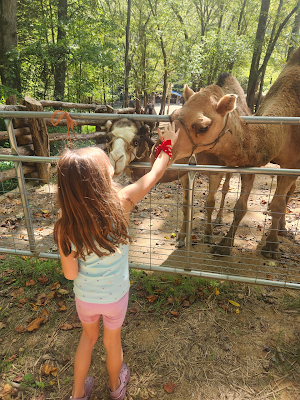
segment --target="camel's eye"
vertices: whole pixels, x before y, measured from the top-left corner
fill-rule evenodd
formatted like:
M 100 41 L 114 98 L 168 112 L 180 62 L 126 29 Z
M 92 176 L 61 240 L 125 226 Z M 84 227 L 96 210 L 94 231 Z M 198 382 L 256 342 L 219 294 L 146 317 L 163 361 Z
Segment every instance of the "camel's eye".
M 138 141 L 139 140 L 135 139 L 132 141 L 132 145 L 135 147 L 139 146 L 138 145 Z
M 193 126 L 192 124 L 192 128 L 195 130 L 196 134 L 202 134 L 206 132 L 208 130 L 209 126 L 204 127 L 197 124 L 194 124 Z

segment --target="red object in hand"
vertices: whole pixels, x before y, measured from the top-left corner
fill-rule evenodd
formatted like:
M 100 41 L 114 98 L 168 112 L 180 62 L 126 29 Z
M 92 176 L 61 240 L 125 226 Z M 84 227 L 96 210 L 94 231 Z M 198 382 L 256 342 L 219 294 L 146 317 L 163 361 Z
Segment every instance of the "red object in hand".
M 158 157 L 161 152 L 162 151 L 163 151 L 167 154 L 171 160 L 172 152 L 172 147 L 171 140 L 164 141 L 166 140 L 162 137 L 162 143 L 156 147 L 155 152 L 156 150 L 156 158 Z

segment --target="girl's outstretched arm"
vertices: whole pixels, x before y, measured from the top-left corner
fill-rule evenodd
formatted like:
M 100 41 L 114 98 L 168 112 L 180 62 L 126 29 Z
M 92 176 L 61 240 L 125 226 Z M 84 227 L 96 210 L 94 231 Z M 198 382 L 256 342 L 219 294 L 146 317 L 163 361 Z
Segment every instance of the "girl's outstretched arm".
M 151 170 L 137 181 L 132 184 L 127 186 L 120 191 L 120 197 L 126 198 L 131 200 L 133 204 L 134 204 L 141 200 L 162 177 L 168 165 L 169 161 L 169 156 L 162 150 L 158 157 L 155 161 L 153 165 Z M 170 122 L 165 129 L 164 136 L 165 141 L 171 139 L 172 147 L 178 139 L 179 129 L 176 133 L 175 129 L 175 125 L 174 121 L 171 125 Z M 160 130 L 157 131 L 161 140 L 162 136 Z

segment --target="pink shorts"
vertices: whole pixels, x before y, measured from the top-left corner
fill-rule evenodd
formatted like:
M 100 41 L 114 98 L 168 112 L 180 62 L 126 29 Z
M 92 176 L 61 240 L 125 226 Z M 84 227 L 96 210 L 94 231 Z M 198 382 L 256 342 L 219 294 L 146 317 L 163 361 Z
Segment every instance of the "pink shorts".
M 124 321 L 127 310 L 128 304 L 129 292 L 127 292 L 121 299 L 116 302 L 107 304 L 101 304 L 84 302 L 75 296 L 76 306 L 78 316 L 81 322 L 89 324 L 99 320 L 101 315 L 103 316 L 103 323 L 105 327 L 111 330 L 115 330 L 122 326 Z

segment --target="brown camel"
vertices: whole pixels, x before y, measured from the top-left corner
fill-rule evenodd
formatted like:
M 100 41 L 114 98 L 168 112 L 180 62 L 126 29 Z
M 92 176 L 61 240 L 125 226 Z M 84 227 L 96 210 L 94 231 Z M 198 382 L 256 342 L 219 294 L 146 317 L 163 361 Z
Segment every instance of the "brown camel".
M 246 124 L 239 116 L 236 110 L 237 98 L 235 92 L 226 92 L 216 85 L 211 85 L 195 93 L 186 85 L 184 91 L 187 101 L 180 110 L 174 112 L 171 117 L 176 123 L 177 128 L 181 128 L 179 138 L 173 149 L 172 162 L 183 157 L 187 157 L 193 152 L 198 153 L 204 150 L 222 159 L 227 165 L 244 167 L 251 166 L 262 166 L 270 162 L 278 164 L 283 168 L 289 168 L 296 169 L 300 168 L 300 125 L 258 124 Z M 283 70 L 263 100 L 256 115 L 260 116 L 276 116 L 293 117 L 300 116 L 300 47 L 293 54 Z M 287 203 L 295 188 L 296 176 L 278 176 L 275 194 L 269 206 L 272 218 L 271 229 L 261 253 L 267 257 L 280 258 L 278 234 L 278 230 L 285 231 L 285 215 Z M 241 194 L 235 206 L 233 223 L 228 233 L 214 251 L 219 254 L 229 254 L 237 228 L 247 209 L 247 202 L 254 180 L 254 175 L 243 175 L 242 180 Z

